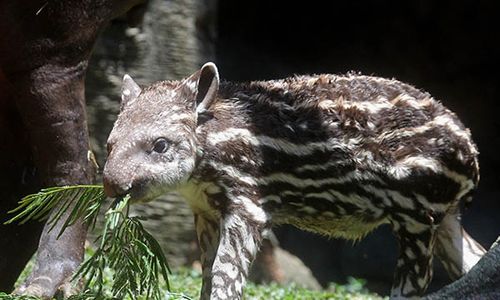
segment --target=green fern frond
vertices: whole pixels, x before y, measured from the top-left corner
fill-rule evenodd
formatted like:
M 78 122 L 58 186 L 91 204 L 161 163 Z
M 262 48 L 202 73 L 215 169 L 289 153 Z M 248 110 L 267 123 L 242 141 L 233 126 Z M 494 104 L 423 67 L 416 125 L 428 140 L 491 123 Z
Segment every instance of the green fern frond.
M 128 217 L 130 195 L 115 199 L 106 213 L 101 235 L 97 238 L 98 242 L 98 247 L 93 255 L 82 264 L 74 276 L 73 281 L 83 277 L 86 281 L 84 293 L 69 299 L 105 299 L 105 269 L 110 268 L 114 274 L 113 283 L 111 290 L 112 298 L 123 299 L 126 295 L 132 299 L 144 298 L 149 299 L 163 299 L 165 294 L 160 287 L 161 280 L 165 281 L 168 290 L 170 290 L 168 279 L 169 267 L 160 245 L 143 227 L 138 217 Z M 47 222 L 52 230 L 56 223 L 64 222 L 59 233 L 60 236 L 66 227 L 73 225 L 80 217 L 93 228 L 95 224 L 100 209 L 106 198 L 103 191 L 103 187 L 98 185 L 80 185 L 48 188 L 42 190 L 38 193 L 24 197 L 20 202 L 20 206 L 9 212 L 18 214 L 5 223 L 12 223 L 18 221 L 22 224 L 29 220 L 42 220 L 50 216 Z
M 46 188 L 35 194 L 31 194 L 26 196 L 19 202 L 19 206 L 8 212 L 12 214 L 17 213 L 14 217 L 4 223 L 7 224 L 17 222 L 23 224 L 30 220 L 43 220 L 47 218 L 52 210 L 57 207 L 57 211 L 54 211 L 47 223 L 54 224 L 58 222 L 62 216 L 73 203 L 74 205 L 64 227 L 70 226 L 76 222 L 85 212 L 87 220 L 94 221 L 102 203 L 106 199 L 102 185 L 76 185 L 74 186 L 67 186 Z
M 0 300 L 39 300 L 39 298 L 33 296 L 17 295 L 13 295 L 7 294 L 3 292 L 0 292 Z
M 164 294 L 159 287 L 162 277 L 169 290 L 168 274 L 170 270 L 165 257 L 158 243 L 143 227 L 138 217 L 128 217 L 129 197 L 125 197 L 114 202 L 112 206 L 105 214 L 105 221 L 102 233 L 98 238 L 100 245 L 95 254 L 85 262 L 75 275 L 74 279 L 82 277 L 87 279 L 87 283 L 85 289 L 87 293 L 103 296 L 104 283 L 103 269 L 107 266 L 114 272 L 111 295 L 122 300 L 126 295 L 132 299 L 137 299 L 139 295 L 148 299 L 163 299 Z

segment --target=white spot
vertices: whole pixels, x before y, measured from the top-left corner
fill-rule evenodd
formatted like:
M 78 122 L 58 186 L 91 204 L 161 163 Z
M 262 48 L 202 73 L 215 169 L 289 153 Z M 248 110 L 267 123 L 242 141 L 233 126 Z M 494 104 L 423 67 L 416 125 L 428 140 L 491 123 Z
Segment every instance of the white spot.
M 325 110 L 330 109 L 335 107 L 335 102 L 329 99 L 325 99 L 327 100 L 323 100 L 318 103 L 318 107 L 321 109 Z M 336 101 L 343 102 L 343 98 L 341 97 Z
M 347 109 L 356 109 L 363 112 L 371 114 L 378 114 L 381 110 L 386 109 L 390 109 L 394 106 L 383 98 L 380 98 L 379 101 L 367 101 L 361 102 L 341 101 L 337 102 L 333 105 L 332 109 L 340 109 L 338 108 Z
M 331 217 L 331 218 L 335 217 L 335 214 L 333 212 L 329 211 L 324 211 L 323 210 L 322 215 L 326 217 Z
M 404 265 L 405 264 L 404 260 L 400 259 L 398 259 L 397 262 L 397 267 L 400 267 Z
M 223 277 L 217 276 L 213 276 L 212 281 L 214 285 L 223 285 L 225 284 L 223 279 L 221 278 Z
M 193 114 L 187 113 L 172 113 L 169 111 L 167 112 L 166 112 L 165 116 L 161 116 L 159 117 L 163 119 L 163 121 L 167 121 L 170 123 L 178 122 L 182 120 L 187 120 L 192 119 L 194 118 Z
M 222 190 L 216 185 L 211 185 L 206 188 L 206 193 L 209 194 L 216 194 L 220 192 Z
M 429 250 L 430 250 L 427 245 L 425 245 L 422 241 L 417 239 L 416 242 L 415 242 L 421 253 L 422 254 L 427 255 L 425 254 L 429 254 Z
M 280 193 L 283 197 L 290 196 L 300 196 L 303 194 L 299 192 L 290 191 L 286 190 L 288 191 L 283 191 Z
M 277 195 L 269 195 L 263 198 L 259 199 L 259 203 L 265 203 L 269 201 L 275 202 L 277 203 L 281 203 L 281 197 L 280 197 Z
M 397 232 L 401 227 L 399 223 L 397 222 L 393 222 L 392 224 L 393 230 Z
M 387 172 L 397 179 L 402 179 L 410 175 L 413 169 L 423 168 L 428 169 L 435 173 L 439 173 L 442 171 L 442 167 L 440 163 L 436 159 L 420 156 L 411 156 L 399 161 L 395 165 L 388 168 Z
M 238 280 L 234 282 L 235 289 L 238 291 L 241 291 L 243 287 L 244 282 L 241 282 Z
M 418 100 L 415 98 L 407 94 L 401 94 L 394 98 L 394 99 L 390 101 L 395 104 L 398 102 L 403 102 L 407 105 L 417 110 L 421 110 L 425 105 L 428 105 L 432 102 Z
M 346 212 L 344 208 L 342 207 L 338 207 L 339 214 L 344 215 L 346 214 Z
M 193 94 L 197 93 L 197 82 L 196 82 L 192 80 L 186 80 L 184 84 L 184 86 L 188 88 Z
M 428 280 L 428 276 L 426 275 L 425 277 L 421 278 L 418 279 L 417 282 L 419 286 L 419 287 L 423 287 L 427 284 Z
M 318 211 L 314 208 L 309 206 L 304 206 L 299 209 L 300 212 L 304 212 L 308 214 L 316 214 L 317 212 Z
M 472 267 L 474 267 L 486 252 L 484 248 L 479 244 L 462 229 L 462 236 L 463 234 L 462 243 L 462 253 L 463 257 L 462 258 L 463 264 L 462 269 L 464 273 L 468 272 Z
M 414 253 L 411 248 L 406 248 L 405 251 L 406 256 L 410 259 L 415 259 L 416 257 Z
M 373 122 L 369 121 L 366 123 L 367 127 L 371 130 L 374 130 L 375 128 L 375 124 Z
M 415 290 L 415 289 L 412 284 L 410 280 L 405 280 L 404 286 L 403 289 L 403 295 L 408 294 L 413 291 Z
M 248 214 L 252 216 L 252 219 L 261 223 L 265 223 L 268 221 L 268 217 L 263 208 L 257 205 L 250 199 L 246 197 L 242 196 L 239 196 L 233 199 L 234 204 L 235 203 L 241 203 Z

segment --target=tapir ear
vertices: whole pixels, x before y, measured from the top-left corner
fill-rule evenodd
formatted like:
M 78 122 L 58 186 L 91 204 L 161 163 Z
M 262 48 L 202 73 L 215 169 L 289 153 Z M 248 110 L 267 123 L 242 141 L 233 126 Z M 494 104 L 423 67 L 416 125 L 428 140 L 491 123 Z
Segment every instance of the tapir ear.
M 217 94 L 219 86 L 219 76 L 217 68 L 214 63 L 209 62 L 202 66 L 202 68 L 183 81 L 180 89 L 183 91 L 184 95 L 196 111 L 197 114 L 202 114 L 211 106 L 217 97 Z
M 197 87 L 196 104 L 196 110 L 197 114 L 205 112 L 213 103 L 216 100 L 220 82 L 218 70 L 215 64 L 210 61 L 202 66 L 200 71 L 198 83 Z
M 121 109 L 122 111 L 126 104 L 133 100 L 137 98 L 141 92 L 141 89 L 139 85 L 127 74 L 125 74 L 123 78 L 122 88 L 121 93 L 121 100 L 120 111 Z

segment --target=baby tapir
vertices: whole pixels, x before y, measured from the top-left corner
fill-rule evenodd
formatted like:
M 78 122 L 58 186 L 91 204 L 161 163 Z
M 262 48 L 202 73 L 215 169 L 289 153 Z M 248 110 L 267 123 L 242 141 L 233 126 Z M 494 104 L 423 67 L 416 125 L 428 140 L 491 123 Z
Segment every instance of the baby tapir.
M 212 63 L 207 63 L 198 71 L 182 81 L 163 81 L 142 89 L 126 74 L 123 80 L 121 112 L 108 139 L 108 158 L 104 171 L 104 185 L 108 196 L 130 194 L 135 201 L 149 201 L 166 192 L 177 191 L 183 195 L 192 209 L 202 254 L 203 276 L 202 299 L 241 299 L 249 267 L 257 252 L 264 233 L 274 224 L 292 224 L 302 229 L 334 237 L 358 240 L 382 223 L 390 223 L 400 245 L 391 298 L 416 297 L 424 292 L 432 276 L 432 258 L 436 253 L 452 277 L 457 278 L 469 270 L 482 256 L 484 249 L 465 233 L 459 222 L 459 205 L 461 201 L 468 201 L 479 180 L 478 153 L 469 133 L 456 116 L 428 94 L 400 81 L 352 74 L 344 76 L 326 75 L 290 77 L 282 80 L 260 81 L 239 84 L 220 81 L 217 67 Z

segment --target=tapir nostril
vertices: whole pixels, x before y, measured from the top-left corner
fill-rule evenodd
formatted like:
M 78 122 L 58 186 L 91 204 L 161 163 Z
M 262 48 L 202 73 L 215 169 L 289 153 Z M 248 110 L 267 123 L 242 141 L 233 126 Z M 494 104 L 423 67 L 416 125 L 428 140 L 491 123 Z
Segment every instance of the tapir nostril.
M 113 198 L 127 194 L 130 189 L 130 187 L 128 184 L 125 188 L 114 182 L 109 180 L 104 175 L 103 182 L 104 192 L 108 197 Z

